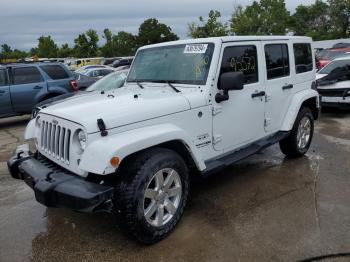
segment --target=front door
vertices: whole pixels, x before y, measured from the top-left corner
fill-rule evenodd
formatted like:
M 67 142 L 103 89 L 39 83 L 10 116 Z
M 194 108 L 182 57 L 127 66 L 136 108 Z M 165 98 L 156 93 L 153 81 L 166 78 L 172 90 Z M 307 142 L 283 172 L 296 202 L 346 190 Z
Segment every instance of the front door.
M 254 41 L 253 42 L 235 43 L 227 43 L 223 45 L 221 57 L 221 68 L 218 74 L 218 79 L 221 74 L 227 72 L 233 72 L 242 71 L 244 75 L 244 86 L 243 90 L 235 90 L 229 91 L 229 100 L 219 103 L 214 102 L 213 117 L 213 142 L 215 150 L 227 152 L 248 144 L 256 140 L 265 136 L 264 125 L 265 93 L 265 88 L 264 81 L 261 70 L 264 62 L 261 58 L 263 54 L 260 42 Z M 216 92 L 223 92 L 217 89 Z
M 3 69 L 0 69 L 0 117 L 2 117 L 10 115 L 12 112 L 11 99 L 9 87 L 8 82 L 7 70 Z
M 37 67 L 31 66 L 26 67 L 20 67 L 11 69 L 12 75 L 12 84 L 10 87 L 13 107 L 15 112 L 20 113 L 30 113 L 37 101 L 37 97 L 40 92 L 45 92 L 46 88 L 46 84 L 40 72 Z

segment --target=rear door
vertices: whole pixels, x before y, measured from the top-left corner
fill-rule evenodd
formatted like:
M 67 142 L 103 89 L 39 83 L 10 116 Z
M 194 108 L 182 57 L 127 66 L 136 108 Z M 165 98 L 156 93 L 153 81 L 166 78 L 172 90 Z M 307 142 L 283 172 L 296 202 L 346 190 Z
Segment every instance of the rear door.
M 292 48 L 288 41 L 267 41 L 263 42 L 263 46 L 265 62 L 265 72 L 264 76 L 266 80 L 266 95 L 265 118 L 265 131 L 268 133 L 273 133 L 279 131 L 284 117 L 288 110 L 294 87 L 291 72 L 290 58 L 293 53 L 291 52 Z
M 45 82 L 43 77 L 37 67 L 33 66 L 27 66 L 25 67 L 11 68 L 12 82 L 10 88 L 11 95 L 13 108 L 15 112 L 20 113 L 30 113 L 33 108 L 37 102 L 38 97 L 40 92 L 47 92 L 46 82 Z
M 10 92 L 8 78 L 7 71 L 5 68 L 1 69 L 0 67 L 0 117 L 6 116 L 11 114 L 12 113 L 12 109 Z

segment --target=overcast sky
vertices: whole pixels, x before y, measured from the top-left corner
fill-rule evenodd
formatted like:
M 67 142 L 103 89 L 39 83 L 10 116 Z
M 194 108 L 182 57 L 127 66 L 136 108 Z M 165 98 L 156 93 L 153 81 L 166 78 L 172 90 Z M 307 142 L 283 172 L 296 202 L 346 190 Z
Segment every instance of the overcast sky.
M 73 39 L 80 33 L 92 28 L 96 30 L 101 35 L 104 28 L 109 28 L 115 33 L 122 30 L 127 32 L 136 33 L 140 24 L 147 18 L 155 17 L 161 22 L 170 26 L 176 34 L 183 38 L 187 38 L 187 23 L 197 21 L 200 15 L 206 17 L 210 9 L 215 9 L 221 12 L 224 20 L 228 20 L 235 5 L 247 5 L 253 1 L 247 0 L 177 0 L 173 1 L 161 0 L 12 0 L 10 1 L 0 0 L 1 4 L 0 18 L 0 44 L 7 43 L 13 48 L 23 49 L 27 50 L 37 45 L 37 40 L 40 35 L 51 35 L 56 42 L 60 45 L 66 42 L 73 46 Z M 314 0 L 285 0 L 289 10 L 293 12 L 296 6 L 300 4 L 309 4 L 314 2 Z

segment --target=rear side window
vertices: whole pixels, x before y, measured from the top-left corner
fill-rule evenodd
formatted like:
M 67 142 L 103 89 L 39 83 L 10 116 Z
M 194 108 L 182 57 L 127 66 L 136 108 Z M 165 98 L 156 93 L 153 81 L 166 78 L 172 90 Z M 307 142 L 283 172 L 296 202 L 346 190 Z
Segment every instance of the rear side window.
M 288 45 L 286 44 L 268 44 L 270 45 L 265 45 L 265 54 L 267 73 L 267 80 L 272 79 L 279 78 L 287 76 L 289 76 L 290 72 L 289 60 L 288 49 Z
M 297 74 L 306 72 L 314 70 L 313 69 L 313 65 L 312 54 L 311 45 L 309 44 L 302 43 L 293 44 L 293 46 L 295 59 L 295 63 L 296 71 Z
M 3 86 L 7 85 L 7 77 L 6 70 L 0 69 L 0 86 Z
M 51 79 L 56 80 L 69 78 L 69 76 L 67 73 L 61 66 L 57 65 L 43 65 L 45 66 L 41 66 L 41 68 Z
M 249 84 L 258 82 L 258 68 L 257 51 L 256 46 L 252 45 L 247 45 L 245 46 L 238 46 L 226 47 L 223 54 L 223 58 L 221 68 L 220 75 L 227 72 L 243 72 L 244 76 L 244 84 Z
M 14 85 L 25 84 L 35 83 L 42 82 L 42 77 L 39 71 L 36 67 L 25 67 L 21 68 L 16 68 L 12 69 L 13 75 L 13 83 Z

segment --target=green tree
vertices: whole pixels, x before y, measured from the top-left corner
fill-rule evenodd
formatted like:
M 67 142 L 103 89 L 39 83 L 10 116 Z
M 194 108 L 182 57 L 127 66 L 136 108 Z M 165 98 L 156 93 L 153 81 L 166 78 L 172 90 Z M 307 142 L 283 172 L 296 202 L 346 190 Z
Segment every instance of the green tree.
M 244 8 L 241 6 L 236 7 L 233 13 L 231 21 L 231 32 L 235 34 L 242 35 L 282 35 L 287 34 L 290 17 L 290 13 L 287 11 L 284 0 L 262 0 L 259 2 L 255 1 L 250 5 L 249 5 Z
M 52 38 L 50 37 L 52 36 L 42 36 L 37 40 L 39 41 L 37 49 L 37 55 L 40 57 L 50 58 L 57 57 L 57 54 L 58 48 L 56 44 Z
M 299 35 L 304 36 L 304 35 L 309 36 L 316 40 L 333 39 L 332 26 L 332 20 L 329 13 L 329 8 L 328 4 L 320 0 L 316 0 L 315 3 L 308 6 L 300 5 L 297 7 L 295 12 L 292 16 L 290 26 L 295 35 Z
M 118 56 L 131 56 L 135 54 L 137 47 L 137 37 L 132 34 L 127 32 L 122 31 L 117 34 L 118 35 L 113 36 L 113 45 L 115 48 L 115 55 Z
M 58 49 L 57 56 L 60 58 L 72 57 L 73 55 L 73 49 L 69 47 L 68 43 L 66 43 L 62 45 L 61 48 Z
M 96 31 L 92 29 L 90 29 L 86 32 L 78 35 L 78 37 L 74 40 L 75 44 L 74 50 L 75 56 L 80 57 L 93 57 L 97 55 L 98 51 L 98 44 L 99 38 Z
M 138 45 L 140 46 L 159 43 L 164 42 L 177 40 L 180 38 L 175 34 L 173 33 L 171 28 L 163 23 L 159 23 L 158 19 L 152 18 L 151 18 L 146 20 L 141 24 L 139 28 L 139 32 L 137 38 Z
M 330 17 L 332 24 L 333 37 L 336 38 L 346 38 L 350 37 L 350 0 L 328 0 Z
M 113 33 L 109 29 L 105 28 L 107 29 L 104 29 L 104 35 L 102 36 L 105 40 L 106 41 L 104 45 L 101 48 L 101 52 L 104 57 L 114 57 L 116 54 L 116 49 L 114 45 L 113 37 Z
M 6 59 L 11 58 L 12 51 L 11 47 L 7 44 L 3 44 L 2 46 L 1 44 L 1 49 L 0 58 L 2 59 Z
M 229 30 L 227 25 L 228 24 L 217 21 L 221 18 L 221 14 L 219 11 L 215 10 L 211 10 L 208 16 L 208 20 L 206 20 L 201 16 L 200 15 L 199 20 L 200 24 L 196 24 L 195 22 L 189 24 L 188 27 L 188 31 L 190 32 L 187 34 L 193 38 L 195 38 L 216 37 L 223 36 L 227 35 Z

